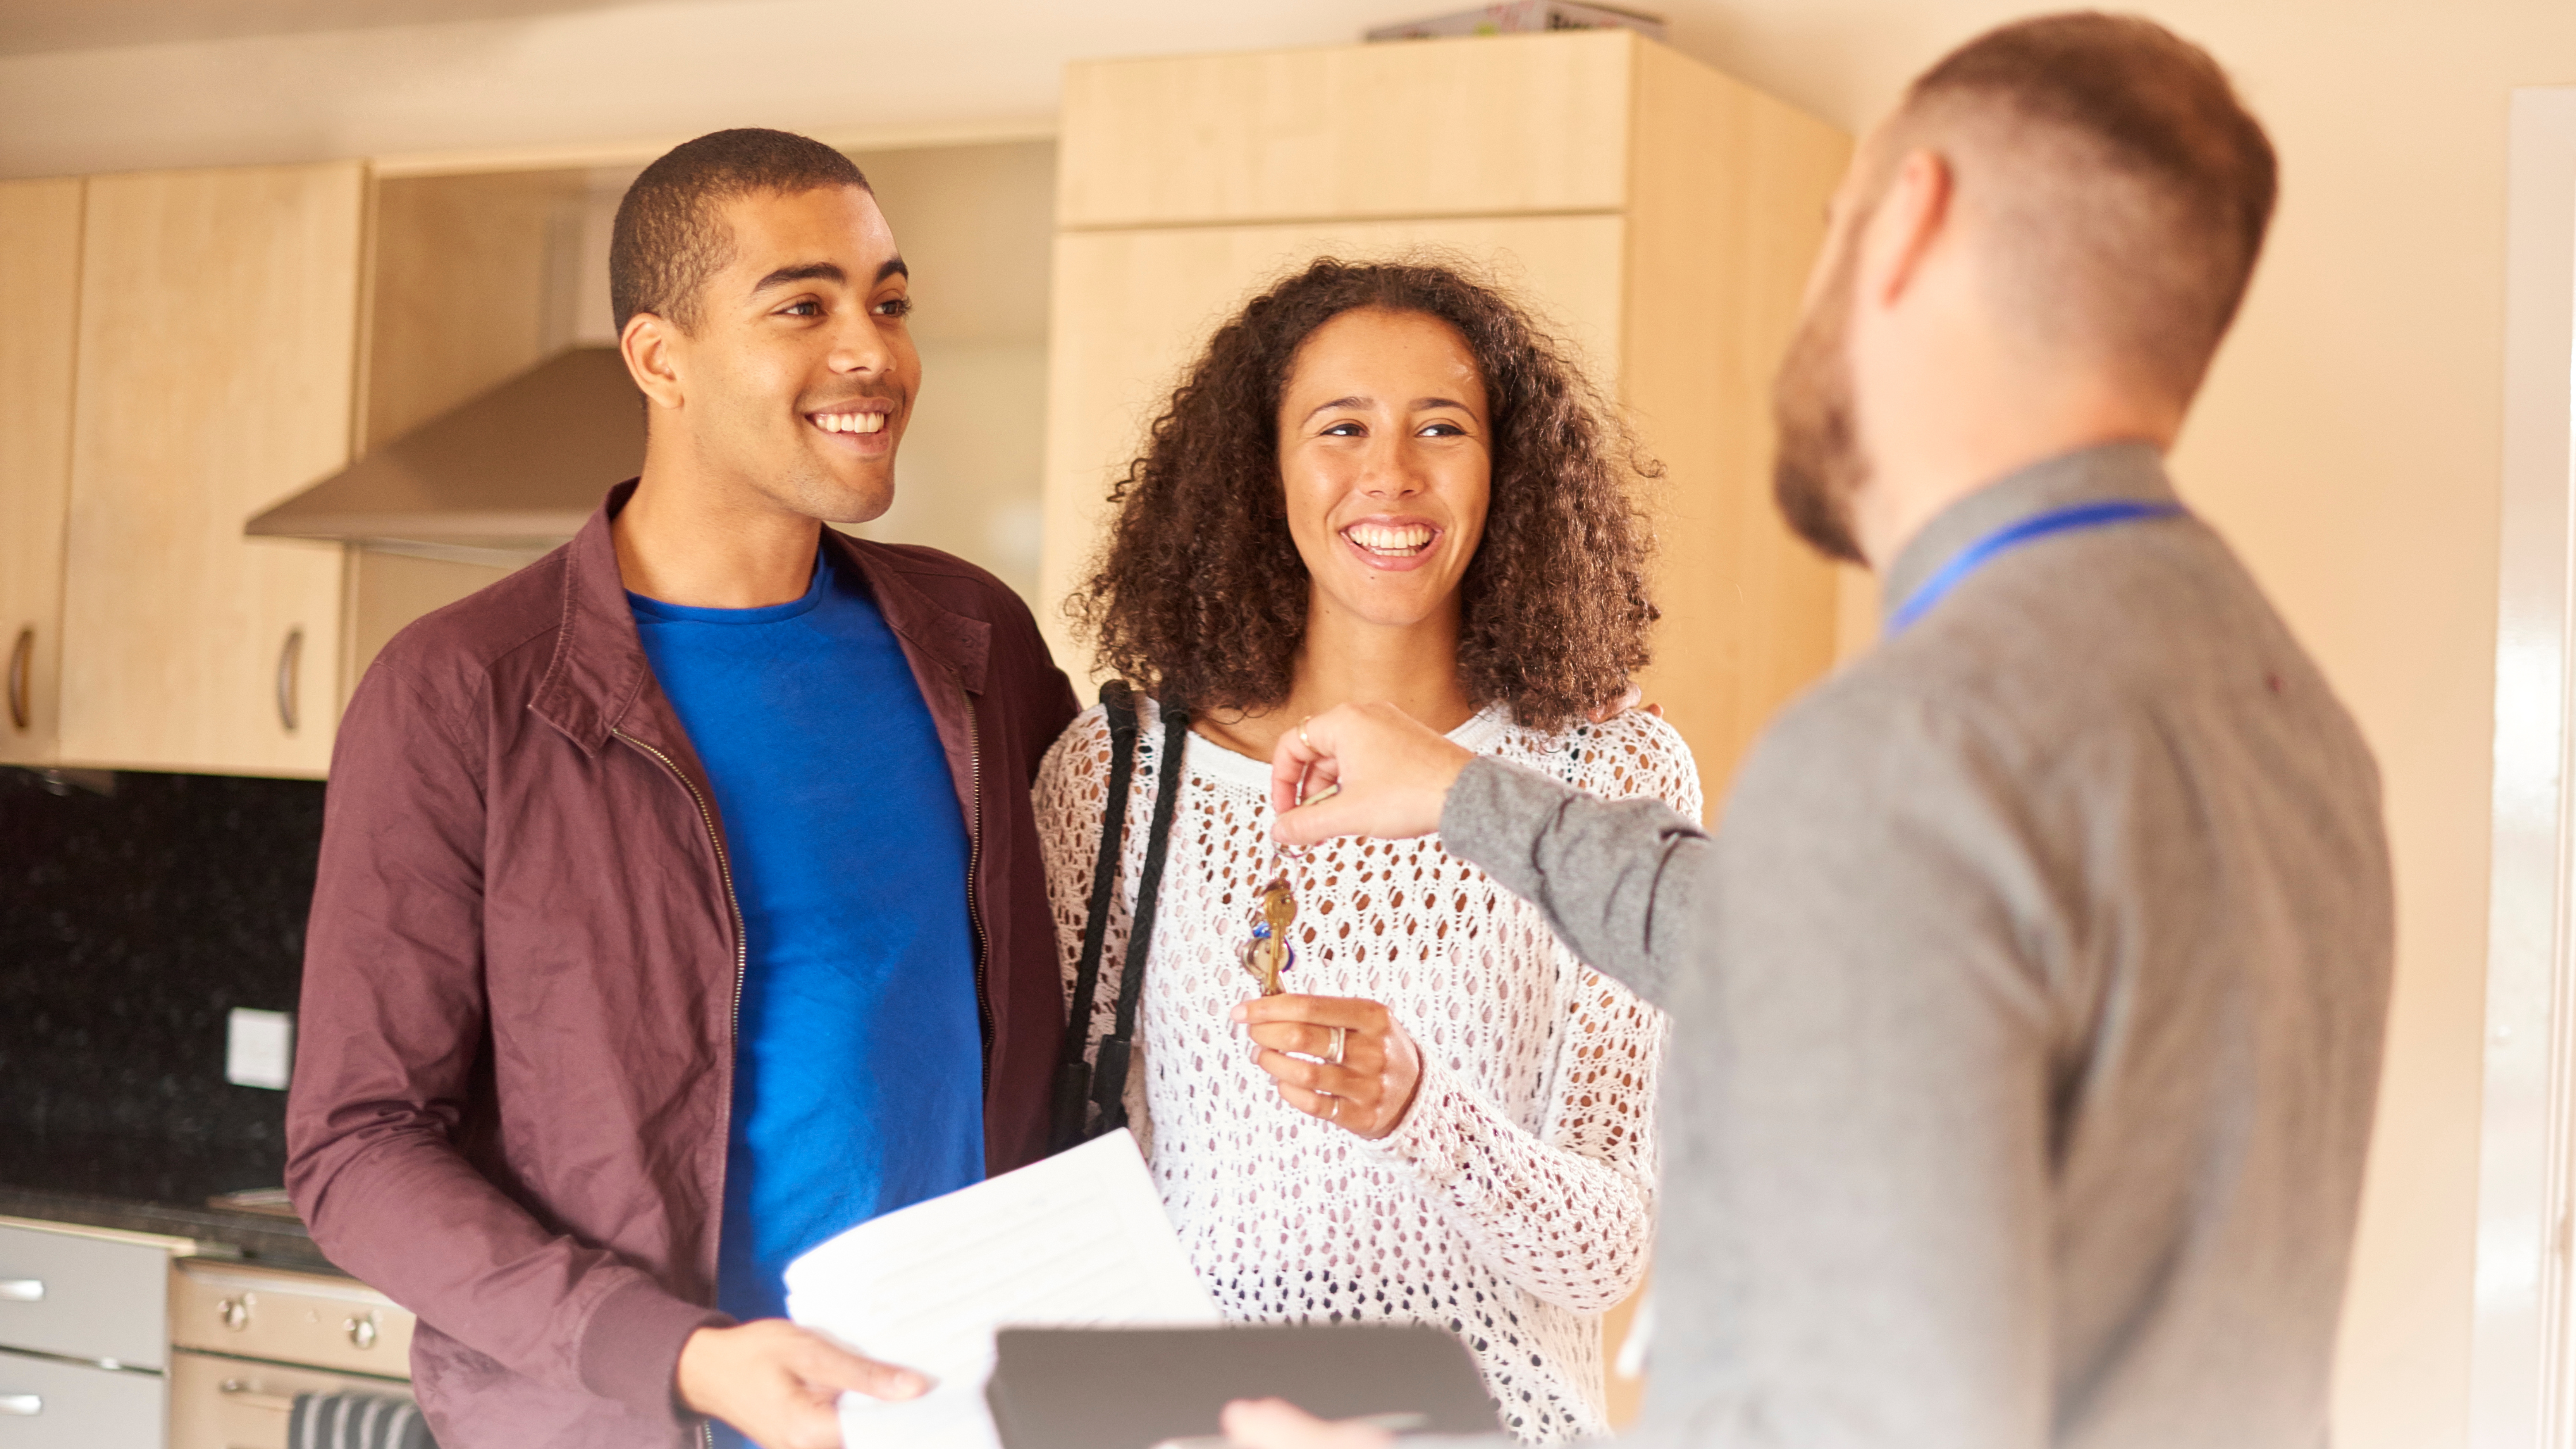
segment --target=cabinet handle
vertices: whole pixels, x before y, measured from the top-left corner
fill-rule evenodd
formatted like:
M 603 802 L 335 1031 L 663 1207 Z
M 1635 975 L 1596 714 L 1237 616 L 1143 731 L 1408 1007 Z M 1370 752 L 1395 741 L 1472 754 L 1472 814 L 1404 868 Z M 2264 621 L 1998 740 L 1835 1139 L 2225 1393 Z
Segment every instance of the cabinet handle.
M 7 691 L 8 711 L 13 727 L 22 733 L 30 728 L 32 720 L 30 678 L 35 632 L 31 625 L 20 630 L 12 649 L 7 670 Z
M 218 1387 L 222 1394 L 246 1406 L 280 1412 L 292 1412 L 294 1400 L 290 1397 L 259 1392 L 254 1385 L 238 1379 L 225 1379 Z
M 241 1331 L 249 1325 L 251 1314 L 250 1308 L 251 1296 L 246 1294 L 239 1298 L 222 1298 L 216 1305 L 217 1316 L 222 1326 L 231 1331 Z
M 40 1395 L 29 1393 L 17 1394 L 0 1394 L 0 1414 L 24 1417 L 33 1417 L 42 1414 L 43 1401 Z
M 279 656 L 276 678 L 276 704 L 283 727 L 289 734 L 297 730 L 299 713 L 297 703 L 303 631 L 298 627 L 287 634 Z
M 19 1279 L 0 1279 L 0 1301 L 29 1303 L 42 1302 L 45 1297 L 45 1285 L 42 1279 L 23 1278 Z
M 361 1350 L 371 1349 L 378 1340 L 378 1328 L 375 1314 L 371 1311 L 363 1316 L 350 1318 L 344 1322 L 344 1328 L 352 1345 Z

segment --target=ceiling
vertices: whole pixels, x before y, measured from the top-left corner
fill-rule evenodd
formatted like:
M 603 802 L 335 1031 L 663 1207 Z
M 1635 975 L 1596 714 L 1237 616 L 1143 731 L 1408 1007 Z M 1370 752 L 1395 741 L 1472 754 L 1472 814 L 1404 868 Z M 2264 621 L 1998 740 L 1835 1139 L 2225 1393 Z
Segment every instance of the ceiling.
M 633 0 L 0 0 L 0 55 L 9 55 L 248 36 L 513 17 L 596 9 Z

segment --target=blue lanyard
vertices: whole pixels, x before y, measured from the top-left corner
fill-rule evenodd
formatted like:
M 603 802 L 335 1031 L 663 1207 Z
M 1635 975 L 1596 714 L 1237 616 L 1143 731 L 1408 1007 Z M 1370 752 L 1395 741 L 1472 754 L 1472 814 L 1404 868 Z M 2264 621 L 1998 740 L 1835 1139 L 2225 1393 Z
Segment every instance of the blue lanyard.
M 1884 632 L 1890 637 L 1915 623 L 1960 583 L 1998 555 L 2023 544 L 2052 534 L 2105 527 L 2133 521 L 2182 515 L 2187 511 L 2180 504 L 2113 501 L 2072 506 L 2032 516 L 1981 538 L 1956 555 L 1914 591 L 1890 616 Z

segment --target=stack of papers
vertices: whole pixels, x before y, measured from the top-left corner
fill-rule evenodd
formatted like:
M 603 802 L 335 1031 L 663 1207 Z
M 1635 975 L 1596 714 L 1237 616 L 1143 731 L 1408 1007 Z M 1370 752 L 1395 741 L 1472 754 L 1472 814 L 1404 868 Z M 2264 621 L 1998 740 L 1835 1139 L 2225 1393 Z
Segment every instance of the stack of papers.
M 1003 1326 L 1207 1325 L 1220 1317 L 1184 1257 L 1132 1136 L 1122 1130 L 1025 1168 L 863 1223 L 797 1258 L 784 1273 L 790 1317 L 871 1358 L 920 1370 L 936 1382 L 920 1399 L 891 1403 L 847 1393 L 840 1404 L 844 1439 L 850 1444 L 918 1449 L 999 1449 L 983 1391 L 994 1361 L 994 1333 Z

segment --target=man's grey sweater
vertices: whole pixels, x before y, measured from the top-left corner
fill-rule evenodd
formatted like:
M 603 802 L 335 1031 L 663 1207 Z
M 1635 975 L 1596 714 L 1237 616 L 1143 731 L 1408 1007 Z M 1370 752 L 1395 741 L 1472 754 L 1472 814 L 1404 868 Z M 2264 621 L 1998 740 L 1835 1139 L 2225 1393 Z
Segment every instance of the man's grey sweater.
M 2391 889 L 2374 763 L 2352 721 L 2231 552 L 2199 521 L 2180 515 L 2044 537 L 1995 556 L 1916 622 L 1788 708 L 1746 760 L 1714 837 L 1653 803 L 1602 803 L 1516 767 L 1479 759 L 1448 797 L 1443 843 L 1540 905 L 1583 957 L 1671 1013 L 1674 1035 L 1660 1110 L 1666 1153 L 1650 1387 L 1639 1439 L 1652 1444 L 2132 1449 L 2312 1449 L 2325 1441 L 2330 1363 L 2372 1113 L 2392 959 Z M 1991 530 L 2073 503 L 2174 497 L 2153 450 L 2118 445 L 2028 468 L 1950 507 L 1910 544 L 1885 579 L 1894 601 Z

